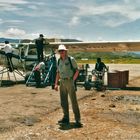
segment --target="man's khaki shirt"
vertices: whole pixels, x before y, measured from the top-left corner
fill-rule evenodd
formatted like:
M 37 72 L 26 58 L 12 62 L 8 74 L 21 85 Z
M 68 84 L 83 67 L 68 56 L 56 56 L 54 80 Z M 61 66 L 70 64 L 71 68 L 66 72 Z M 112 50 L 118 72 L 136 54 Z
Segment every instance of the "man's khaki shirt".
M 69 78 L 73 78 L 74 73 L 71 67 L 71 65 L 72 64 L 73 69 L 78 69 L 77 63 L 76 62 L 74 58 L 70 56 L 69 56 L 71 60 L 71 64 L 70 65 L 70 59 L 69 61 L 68 57 L 64 60 L 63 61 L 60 57 L 59 65 L 58 66 L 58 70 L 60 77 L 60 79 Z

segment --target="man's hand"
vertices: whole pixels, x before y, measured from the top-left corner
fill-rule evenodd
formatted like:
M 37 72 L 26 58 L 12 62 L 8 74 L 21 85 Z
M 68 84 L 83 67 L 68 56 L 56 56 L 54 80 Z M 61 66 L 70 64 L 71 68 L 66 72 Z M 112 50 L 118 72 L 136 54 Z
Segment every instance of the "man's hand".
M 58 90 L 58 85 L 56 83 L 54 88 L 57 92 Z
M 57 71 L 56 77 L 54 89 L 57 91 L 58 91 L 58 85 L 59 77 L 59 73 Z

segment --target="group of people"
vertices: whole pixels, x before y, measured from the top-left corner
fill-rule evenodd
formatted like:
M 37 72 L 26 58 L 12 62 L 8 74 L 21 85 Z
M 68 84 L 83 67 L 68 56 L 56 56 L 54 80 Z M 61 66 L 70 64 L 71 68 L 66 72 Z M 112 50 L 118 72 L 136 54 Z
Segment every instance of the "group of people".
M 77 79 L 79 72 L 77 63 L 74 57 L 68 55 L 68 51 L 66 47 L 63 45 L 59 45 L 58 47 L 58 51 L 60 55 L 59 64 L 57 67 L 57 71 L 54 89 L 57 91 L 58 91 L 58 84 L 60 81 L 59 91 L 60 89 L 60 98 L 61 106 L 63 111 L 63 115 L 62 119 L 57 122 L 60 124 L 64 124 L 68 125 L 70 122 L 69 108 L 68 97 L 69 95 L 72 105 L 72 107 L 75 119 L 75 127 L 82 127 L 80 112 L 77 99 L 74 81 Z M 37 52 L 38 61 L 40 62 L 44 60 L 43 49 L 45 44 L 45 40 L 43 34 L 40 34 L 39 38 L 35 41 Z M 7 57 L 8 63 L 10 59 L 11 61 L 11 55 L 12 51 L 8 41 L 5 41 L 5 52 Z M 97 58 L 97 62 L 95 66 L 95 69 L 99 71 L 102 71 L 104 68 L 107 69 L 106 65 L 101 61 L 101 58 Z

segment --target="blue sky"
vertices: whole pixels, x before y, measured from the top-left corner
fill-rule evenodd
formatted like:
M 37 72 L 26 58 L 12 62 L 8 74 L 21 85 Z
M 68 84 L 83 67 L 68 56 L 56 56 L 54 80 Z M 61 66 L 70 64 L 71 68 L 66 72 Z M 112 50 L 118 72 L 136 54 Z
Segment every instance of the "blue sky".
M 0 37 L 21 38 L 27 38 L 32 39 L 38 37 L 39 33 L 43 33 L 45 37 L 50 38 L 54 37 L 59 38 L 70 38 L 77 39 L 85 41 L 94 41 L 101 40 L 105 41 L 136 40 L 140 40 L 140 0 L 0 0 Z

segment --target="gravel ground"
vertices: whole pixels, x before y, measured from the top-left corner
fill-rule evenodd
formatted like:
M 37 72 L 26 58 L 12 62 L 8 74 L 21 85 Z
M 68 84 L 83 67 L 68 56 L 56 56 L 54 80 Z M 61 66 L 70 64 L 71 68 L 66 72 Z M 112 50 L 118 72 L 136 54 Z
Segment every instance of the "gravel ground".
M 133 90 L 106 90 L 102 92 L 98 92 L 94 89 L 87 91 L 82 87 L 78 87 L 77 95 L 81 113 L 83 127 L 79 128 L 75 128 L 74 123 L 74 119 L 73 112 L 70 106 L 70 125 L 58 125 L 57 122 L 62 116 L 62 111 L 60 106 L 59 93 L 53 90 L 49 87 L 45 88 L 41 88 L 27 87 L 24 85 L 16 85 L 9 87 L 1 87 L 0 92 L 0 140 L 66 140 L 106 140 L 140 140 L 140 92 L 139 88 L 140 82 L 140 69 L 140 65 L 130 66 L 128 67 L 124 67 L 129 69 L 132 74 L 130 76 L 129 87 L 134 86 Z M 122 70 L 124 68 L 121 65 Z

